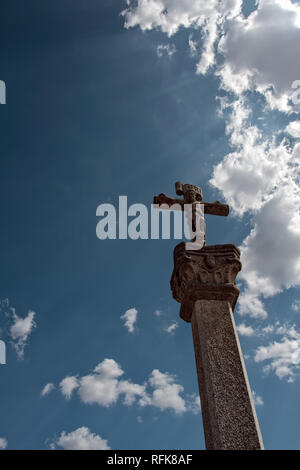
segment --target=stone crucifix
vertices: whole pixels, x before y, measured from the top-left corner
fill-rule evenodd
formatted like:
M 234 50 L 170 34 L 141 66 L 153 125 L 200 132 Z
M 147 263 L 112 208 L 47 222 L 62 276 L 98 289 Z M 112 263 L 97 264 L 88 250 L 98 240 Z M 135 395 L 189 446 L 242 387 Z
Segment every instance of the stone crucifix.
M 182 319 L 192 324 L 193 337 L 206 447 L 209 450 L 257 450 L 264 448 L 246 370 L 234 320 L 233 313 L 239 293 L 235 283 L 236 276 L 241 269 L 240 253 L 236 245 L 228 244 L 208 246 L 203 244 L 200 250 L 189 250 L 186 243 L 182 242 L 174 248 L 174 268 L 171 280 L 171 287 L 174 298 L 181 304 L 180 315 Z M 165 208 L 179 203 L 184 211 L 184 204 L 202 205 L 202 213 L 227 216 L 229 212 L 229 207 L 218 202 L 212 203 L 202 202 L 202 191 L 198 186 L 175 183 L 176 193 L 184 196 L 184 200 L 170 198 L 162 194 L 154 198 L 154 204 L 161 205 Z

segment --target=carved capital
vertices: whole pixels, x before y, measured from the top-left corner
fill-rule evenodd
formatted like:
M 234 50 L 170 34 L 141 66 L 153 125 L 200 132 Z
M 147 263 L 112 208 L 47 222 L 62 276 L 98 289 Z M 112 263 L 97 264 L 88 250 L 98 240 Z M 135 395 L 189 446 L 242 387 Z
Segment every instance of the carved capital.
M 238 273 L 241 269 L 240 252 L 236 246 L 231 244 L 222 245 L 206 246 L 199 250 L 189 251 L 185 249 L 185 243 L 181 243 L 174 248 L 174 268 L 171 280 L 171 287 L 173 296 L 181 305 L 180 315 L 185 321 L 190 322 L 194 304 L 198 300 L 225 300 L 229 301 L 233 311 L 239 294 L 239 289 L 236 287 L 235 280 Z

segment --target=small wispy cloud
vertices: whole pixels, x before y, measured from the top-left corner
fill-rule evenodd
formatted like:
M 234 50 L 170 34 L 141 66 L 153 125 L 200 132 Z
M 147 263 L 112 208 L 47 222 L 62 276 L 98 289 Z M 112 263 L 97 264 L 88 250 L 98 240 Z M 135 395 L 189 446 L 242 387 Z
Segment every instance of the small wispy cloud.
M 294 382 L 296 375 L 298 375 L 300 368 L 300 332 L 296 330 L 295 325 L 291 325 L 285 324 L 281 325 L 276 321 L 274 331 L 275 335 L 281 336 L 280 341 L 272 341 L 266 346 L 263 345 L 258 347 L 255 353 L 254 360 L 258 363 L 265 362 L 266 364 L 262 370 L 266 373 L 272 371 L 281 379 L 286 379 L 290 383 Z
M 10 305 L 9 299 L 4 299 L 0 301 L 0 312 L 4 313 L 4 318 L 6 318 L 7 326 L 2 330 L 1 328 L 2 335 L 5 334 L 9 336 L 11 340 L 10 342 L 12 347 L 16 351 L 18 359 L 23 360 L 24 356 L 24 350 L 28 342 L 29 337 L 36 326 L 35 317 L 36 313 L 29 309 L 27 316 L 23 318 L 17 315 L 15 308 Z
M 55 387 L 53 383 L 47 383 L 43 388 L 41 392 L 41 396 L 44 396 L 48 394 L 53 390 L 55 389 Z
M 123 320 L 125 320 L 124 326 L 127 328 L 130 333 L 133 333 L 135 330 L 135 325 L 137 320 L 138 310 L 135 308 L 129 308 L 120 318 Z
M 188 407 L 185 399 L 180 395 L 184 390 L 182 385 L 175 382 L 175 377 L 168 373 L 164 373 L 156 369 L 151 372 L 148 382 L 152 390 L 150 393 L 145 393 L 141 398 L 139 402 L 141 406 L 151 405 L 158 408 L 162 411 L 169 409 L 173 410 L 175 413 L 179 415 L 187 411 Z
M 60 382 L 59 386 L 62 394 L 68 399 L 71 397 L 74 390 L 79 387 L 79 382 L 77 377 L 75 376 L 67 376 Z
M 174 321 L 176 322 L 173 322 L 172 324 L 165 328 L 165 331 L 170 334 L 174 334 L 176 329 L 177 329 L 179 325 L 178 326 L 178 322 Z
M 165 54 L 169 56 L 169 57 L 173 55 L 176 51 L 176 48 L 174 44 L 161 44 L 157 46 L 157 53 L 158 57 L 162 57 Z
M 12 319 L 13 323 L 10 329 L 10 333 L 12 340 L 12 344 L 17 354 L 17 356 L 21 361 L 24 357 L 24 350 L 28 339 L 32 331 L 36 326 L 34 319 L 36 313 L 30 310 L 25 318 L 20 317 L 16 314 L 14 308 L 13 310 Z
M 252 326 L 248 326 L 243 323 L 237 326 L 237 330 L 240 335 L 243 336 L 249 336 L 247 337 L 253 336 L 255 335 L 255 331 L 253 327 Z
M 188 409 L 194 414 L 199 414 L 201 411 L 201 405 L 200 396 L 196 394 L 192 394 L 189 398 L 187 404 L 188 402 Z
M 257 395 L 257 394 L 253 389 L 252 392 L 253 399 L 255 406 L 263 406 L 264 404 L 264 402 L 261 396 Z
M 268 325 L 267 326 L 262 328 L 262 333 L 266 335 L 273 333 L 275 329 L 274 325 L 270 325 L 272 324 Z
M 5 450 L 7 447 L 8 443 L 7 439 L 3 438 L 0 438 L 0 450 Z
M 196 55 L 197 51 L 197 45 L 198 45 L 197 41 L 193 40 L 192 34 L 190 34 L 188 40 L 188 42 L 190 49 L 191 56 L 194 57 Z
M 160 316 L 163 314 L 162 310 L 157 309 L 157 310 L 154 311 L 154 315 L 159 317 Z

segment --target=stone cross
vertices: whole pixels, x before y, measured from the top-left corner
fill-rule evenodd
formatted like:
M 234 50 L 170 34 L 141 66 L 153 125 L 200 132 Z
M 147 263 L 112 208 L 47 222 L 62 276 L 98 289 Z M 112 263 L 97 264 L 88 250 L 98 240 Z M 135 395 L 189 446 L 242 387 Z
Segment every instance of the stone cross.
M 174 248 L 174 268 L 171 280 L 171 287 L 174 298 L 181 304 L 180 315 L 182 319 L 192 324 L 193 337 L 206 447 L 210 450 L 257 450 L 264 448 L 246 370 L 234 320 L 233 313 L 239 293 L 235 283 L 236 276 L 241 269 L 240 253 L 237 247 L 231 244 L 204 246 L 199 250 L 186 250 L 186 243 L 181 243 Z M 183 200 L 170 198 L 162 194 L 154 198 L 154 204 L 167 204 L 171 207 L 175 203 L 183 204 L 188 203 L 204 203 L 204 213 L 227 216 L 229 212 L 229 207 L 218 202 L 212 203 L 202 202 L 202 191 L 198 186 L 176 184 L 176 194 L 185 196 Z
M 192 206 L 192 220 L 190 226 L 192 232 L 196 232 L 199 227 L 197 227 L 197 222 L 196 213 L 201 219 L 201 214 L 207 214 L 223 216 L 227 216 L 229 213 L 229 206 L 221 203 L 218 201 L 211 203 L 202 201 L 202 191 L 199 186 L 188 184 L 183 184 L 180 182 L 176 182 L 175 185 L 176 194 L 184 197 L 183 199 L 171 198 L 162 193 L 154 197 L 154 204 L 157 205 L 171 208 L 177 206 L 181 207 L 184 212 L 185 206 L 190 205 Z M 204 210 L 200 212 L 196 210 L 200 206 L 204 206 Z M 205 224 L 203 220 L 204 232 L 205 230 Z M 203 242 L 205 242 L 205 233 Z

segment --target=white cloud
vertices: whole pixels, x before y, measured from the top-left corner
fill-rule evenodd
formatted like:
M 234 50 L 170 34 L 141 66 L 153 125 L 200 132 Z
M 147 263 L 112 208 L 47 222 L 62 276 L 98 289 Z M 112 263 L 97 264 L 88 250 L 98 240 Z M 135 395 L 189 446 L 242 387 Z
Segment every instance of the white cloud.
M 260 346 L 256 351 L 254 359 L 256 363 L 267 362 L 266 366 L 264 367 L 264 371 L 267 372 L 274 371 L 277 376 L 281 379 L 286 378 L 289 383 L 293 382 L 300 368 L 300 333 L 296 330 L 294 326 L 282 325 L 281 327 L 277 322 L 276 334 L 283 336 L 280 341 L 274 341 L 265 346 Z
M 188 42 L 190 49 L 191 56 L 195 56 L 197 52 L 197 48 L 198 44 L 197 41 L 194 40 L 192 34 L 190 34 L 188 40 Z
M 243 336 L 251 336 L 255 335 L 255 331 L 252 326 L 248 326 L 243 323 L 237 326 L 238 333 Z
M 257 394 L 253 389 L 252 392 L 253 399 L 255 406 L 263 406 L 264 404 L 264 402 L 261 396 L 257 395 Z
M 285 129 L 285 131 L 293 137 L 299 139 L 300 137 L 300 121 L 298 120 L 296 121 L 291 121 L 287 126 Z
M 270 334 L 274 332 L 274 325 L 267 325 L 267 326 L 262 328 L 262 333 L 266 335 Z
M 81 427 L 70 433 L 63 431 L 59 437 L 51 446 L 53 449 L 56 446 L 60 447 L 65 450 L 110 450 L 110 447 L 108 445 L 107 440 L 102 439 L 101 437 L 95 434 L 90 432 L 89 428 L 85 427 Z
M 55 389 L 55 387 L 53 383 L 49 383 L 45 385 L 41 392 L 41 396 L 44 396 L 48 394 L 53 390 Z
M 201 56 L 200 60 L 197 64 L 196 69 L 197 74 L 206 74 L 210 67 L 214 65 L 215 61 L 215 44 L 218 37 L 219 30 L 218 25 L 219 16 L 217 12 L 213 13 L 206 22 L 203 28 L 203 47 Z
M 233 92 L 237 95 L 241 95 L 244 92 L 252 87 L 252 76 L 250 72 L 246 70 L 242 71 L 238 74 L 235 74 L 229 64 L 225 62 L 223 66 L 216 71 L 216 76 L 218 76 L 220 80 L 222 89 L 228 92 Z
M 170 334 L 174 334 L 175 330 L 177 329 L 179 325 L 178 326 L 178 322 L 174 321 L 176 322 L 173 322 L 172 324 L 165 328 L 165 331 Z
M 157 53 L 158 57 L 162 57 L 165 54 L 169 56 L 169 57 L 173 55 L 176 51 L 176 48 L 174 44 L 161 44 L 157 46 Z
M 241 248 L 243 268 L 241 275 L 247 282 L 249 291 L 266 297 L 271 296 L 282 291 L 283 288 L 288 288 L 300 284 L 300 216 L 298 212 L 299 204 L 299 188 L 291 181 L 289 186 L 282 186 L 272 198 L 253 219 L 254 227 L 248 236 L 244 241 Z
M 238 301 L 238 311 L 240 315 L 250 314 L 253 318 L 267 318 L 267 313 L 265 309 L 262 301 L 257 297 L 258 293 L 256 292 L 249 292 L 249 290 L 244 290 L 241 294 Z
M 136 401 L 136 397 L 140 397 L 144 396 L 145 392 L 145 385 L 141 385 L 135 384 L 131 382 L 123 380 L 119 382 L 119 394 L 124 394 L 124 404 L 127 405 L 131 405 Z
M 62 394 L 68 399 L 70 399 L 74 390 L 76 390 L 79 386 L 79 382 L 77 377 L 75 376 L 67 376 L 60 382 L 59 386 Z
M 280 109 L 286 112 L 290 110 L 289 99 L 291 95 L 291 84 L 299 78 L 298 44 L 300 39 L 300 6 L 288 0 L 258 0 L 256 9 L 246 19 L 241 12 L 242 0 L 217 1 L 196 0 L 192 2 L 188 0 L 127 0 L 128 7 L 121 13 L 125 19 L 125 27 L 129 28 L 138 26 L 143 30 L 153 30 L 158 29 L 170 36 L 174 35 L 180 28 L 193 29 L 200 29 L 202 35 L 201 58 L 197 65 L 197 72 L 205 74 L 216 61 L 215 56 L 215 49 L 224 56 L 224 71 L 220 68 L 223 82 L 231 90 L 240 93 L 241 88 L 236 86 L 242 76 L 243 81 L 247 80 L 247 89 L 258 91 L 264 95 L 270 107 Z M 194 42 L 188 41 L 194 54 L 196 46 Z M 233 77 L 232 81 L 228 80 L 229 75 Z
M 98 365 L 91 374 L 88 375 L 81 378 L 78 393 L 81 399 L 84 403 L 91 404 L 95 403 L 101 406 L 108 407 L 117 402 L 120 396 L 124 394 L 124 403 L 127 405 L 132 405 L 136 400 L 136 398 L 144 394 L 144 386 L 132 383 L 124 380 L 120 380 L 120 378 L 124 373 L 120 366 L 112 359 L 106 359 Z
M 196 0 L 192 3 L 187 0 L 139 0 L 135 2 L 128 0 L 129 7 L 125 9 L 122 13 L 125 18 L 125 27 L 128 28 L 138 26 L 143 30 L 159 29 L 171 36 L 177 32 L 180 27 L 188 28 L 191 27 L 198 27 L 203 25 L 209 16 L 216 8 L 218 2 L 215 0 L 208 2 L 204 0 Z
M 137 384 L 127 380 L 121 379 L 124 373 L 122 369 L 118 363 L 112 359 L 105 359 L 88 375 L 81 377 L 74 376 L 63 379 L 60 384 L 61 393 L 68 399 L 76 388 L 79 397 L 83 403 L 90 404 L 97 404 L 100 406 L 108 407 L 114 404 L 122 397 L 124 405 L 130 406 L 136 403 L 143 407 L 148 406 L 152 406 L 163 410 L 168 409 L 173 411 L 177 414 L 189 411 L 195 413 L 199 411 L 197 400 L 194 395 L 184 397 L 181 395 L 184 391 L 183 386 L 175 382 L 175 377 L 167 373 L 163 373 L 156 369 L 152 371 L 147 381 L 142 384 Z
M 182 386 L 176 383 L 175 382 L 174 377 L 167 373 L 163 373 L 156 369 L 152 371 L 149 379 L 149 383 L 153 390 L 151 394 L 141 398 L 140 403 L 142 406 L 151 405 L 157 407 L 161 410 L 169 409 L 173 410 L 177 414 L 181 414 L 187 411 L 186 403 L 184 399 L 179 395 L 184 390 Z
M 283 142 L 278 145 L 263 138 L 257 127 L 250 125 L 248 121 L 251 112 L 242 98 L 229 105 L 231 112 L 227 122 L 227 131 L 230 135 L 230 142 L 239 150 L 230 154 L 219 164 L 215 168 L 211 183 L 223 192 L 224 197 L 238 215 L 242 215 L 247 211 L 252 211 L 255 215 L 253 221 L 254 226 L 250 234 L 244 241 L 241 248 L 243 268 L 241 275 L 247 282 L 248 288 L 242 295 L 239 302 L 241 314 L 249 313 L 256 317 L 266 317 L 266 312 L 262 303 L 258 298 L 259 295 L 269 296 L 300 282 L 299 260 L 300 254 L 300 246 L 299 217 L 297 210 L 300 199 L 300 191 L 296 182 L 297 172 L 294 164 L 298 156 L 298 146 L 290 150 Z
M 0 450 L 4 450 L 6 449 L 8 444 L 7 439 L 3 438 L 0 438 Z
M 287 323 L 286 323 L 282 325 L 278 322 L 276 322 L 275 325 L 276 328 L 275 333 L 278 335 L 284 336 L 288 336 L 295 339 L 300 339 L 300 335 L 297 331 L 295 325 L 290 325 Z
M 124 326 L 127 328 L 130 333 L 133 333 L 135 330 L 135 324 L 137 320 L 137 318 L 138 310 L 135 308 L 129 308 L 120 318 L 124 320 L 125 320 Z
M 10 333 L 12 340 L 13 347 L 15 348 L 17 355 L 19 359 L 23 359 L 24 355 L 24 350 L 28 339 L 32 331 L 36 326 L 34 319 L 36 313 L 30 310 L 25 318 L 20 317 L 16 314 L 14 309 L 11 309 L 12 313 L 12 317 L 13 323 L 10 329 Z
M 241 216 L 248 211 L 258 211 L 269 200 L 277 187 L 288 182 L 291 177 L 291 170 L 290 166 L 295 160 L 295 155 L 285 144 L 285 140 L 277 146 L 274 140 L 265 139 L 257 126 L 251 125 L 251 109 L 245 98 L 242 97 L 231 103 L 223 104 L 223 108 L 230 110 L 226 123 L 226 132 L 229 136 L 231 145 L 235 150 L 227 155 L 222 162 L 214 167 L 213 176 L 210 183 L 221 191 L 235 214 Z
M 223 111 L 228 108 L 230 112 L 227 122 L 227 132 L 230 136 L 230 141 L 236 151 L 228 154 L 222 162 L 215 167 L 211 183 L 223 193 L 224 197 L 237 215 L 241 216 L 248 211 L 253 215 L 252 221 L 253 227 L 249 235 L 245 239 L 241 247 L 241 257 L 243 269 L 240 275 L 247 283 L 247 288 L 239 298 L 239 310 L 241 314 L 248 313 L 255 317 L 266 317 L 267 313 L 259 296 L 268 297 L 280 292 L 286 288 L 300 284 L 300 216 L 298 210 L 300 204 L 299 165 L 300 148 L 299 144 L 289 147 L 284 140 L 277 144 L 274 139 L 270 140 L 263 137 L 257 127 L 250 124 L 249 120 L 251 112 L 243 97 L 230 104 L 223 101 L 221 105 Z
M 246 19 L 240 15 L 233 20 L 219 43 L 219 50 L 224 56 L 226 65 L 230 67 L 233 73 L 238 76 L 247 74 L 251 76 L 251 84 L 254 89 L 264 94 L 271 107 L 275 107 L 287 112 L 290 108 L 288 102 L 291 92 L 291 85 L 294 80 L 298 79 L 300 75 L 298 55 L 298 46 L 300 39 L 300 6 L 287 0 L 259 0 L 257 9 Z

